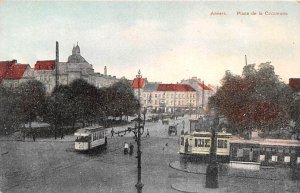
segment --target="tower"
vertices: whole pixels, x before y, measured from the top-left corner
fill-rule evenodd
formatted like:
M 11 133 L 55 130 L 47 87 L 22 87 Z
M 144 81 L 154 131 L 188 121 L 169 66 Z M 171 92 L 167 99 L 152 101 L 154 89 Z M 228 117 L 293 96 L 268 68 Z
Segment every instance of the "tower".
M 104 75 L 107 76 L 107 68 L 108 67 L 104 66 Z

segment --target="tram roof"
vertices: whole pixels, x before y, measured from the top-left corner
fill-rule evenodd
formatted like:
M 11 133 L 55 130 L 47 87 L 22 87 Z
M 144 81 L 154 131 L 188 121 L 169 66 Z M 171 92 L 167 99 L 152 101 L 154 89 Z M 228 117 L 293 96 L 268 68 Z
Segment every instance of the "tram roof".
M 74 135 L 77 136 L 87 136 L 91 134 L 91 133 L 97 131 L 106 129 L 102 126 L 98 126 L 100 125 L 96 126 L 91 126 L 83 128 L 77 130 Z
M 196 132 L 196 131 L 191 134 L 194 136 L 211 136 L 211 132 L 204 131 Z M 216 132 L 217 136 L 228 136 L 229 137 L 233 135 L 231 133 L 223 132 Z
M 287 146 L 300 147 L 300 141 L 296 140 L 292 140 L 278 139 L 269 139 L 257 140 L 253 140 L 237 139 L 229 141 L 232 144 L 254 144 L 268 146 Z

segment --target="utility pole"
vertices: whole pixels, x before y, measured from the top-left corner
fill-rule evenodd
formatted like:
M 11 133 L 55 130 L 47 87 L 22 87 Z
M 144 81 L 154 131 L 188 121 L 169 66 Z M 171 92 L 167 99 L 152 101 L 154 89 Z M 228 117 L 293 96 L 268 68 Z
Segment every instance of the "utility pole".
M 59 56 L 59 44 L 57 40 L 56 43 L 56 53 L 55 68 L 55 86 L 57 87 L 59 83 L 58 80 L 58 70 Z
M 205 187 L 208 188 L 218 188 L 218 167 L 216 151 L 217 143 L 217 128 L 219 124 L 219 118 L 218 114 L 214 114 L 217 112 L 212 112 L 213 115 L 209 118 L 213 120 L 210 121 L 211 129 L 211 143 L 210 152 L 209 163 L 207 167 L 206 174 L 206 182 Z
M 245 54 L 245 64 L 247 67 L 247 56 Z
M 137 190 L 137 193 L 142 193 L 142 189 L 144 185 L 142 184 L 141 179 L 141 145 L 141 107 L 139 110 L 138 116 L 138 120 L 137 137 L 137 150 L 138 168 L 138 181 L 136 185 L 135 186 Z M 142 77 L 141 74 L 140 70 L 139 69 L 137 77 L 138 83 L 138 99 L 141 106 L 140 97 L 141 93 L 140 92 L 140 82 Z
M 55 68 L 55 87 L 57 88 L 59 84 L 58 77 L 58 72 L 59 56 L 59 44 L 57 40 L 56 43 L 56 51 Z M 54 135 L 55 141 L 57 138 L 57 134 L 58 120 L 57 109 L 58 111 L 57 102 L 56 93 L 54 96 L 54 102 L 55 106 L 54 104 L 55 112 L 55 118 L 54 133 L 55 137 Z

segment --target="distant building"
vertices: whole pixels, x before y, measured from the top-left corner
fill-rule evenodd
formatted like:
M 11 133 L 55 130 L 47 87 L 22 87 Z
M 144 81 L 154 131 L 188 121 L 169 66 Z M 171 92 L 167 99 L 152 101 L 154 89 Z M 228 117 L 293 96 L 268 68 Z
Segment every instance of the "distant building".
M 34 79 L 34 73 L 32 68 L 27 64 L 21 64 L 17 63 L 17 60 L 14 60 L 10 61 L 0 61 L 0 83 L 5 86 L 8 87 L 16 87 L 21 83 L 31 79 L 31 80 Z
M 216 92 L 213 86 L 208 86 L 204 84 L 204 81 L 202 81 L 196 77 L 192 77 L 191 79 L 183 80 L 180 82 L 183 84 L 187 84 L 191 86 L 192 88 L 196 90 L 197 94 L 196 103 L 196 107 L 199 111 L 200 112 L 205 109 L 207 108 L 208 102 L 209 97 L 210 97 Z
M 143 99 L 143 107 L 146 107 L 148 109 L 160 110 L 162 112 L 173 112 L 177 110 L 195 110 L 196 106 L 196 92 L 191 86 L 184 84 L 170 84 L 152 83 L 148 83 L 150 84 L 146 84 L 143 90 L 142 101 Z
M 92 64 L 88 63 L 82 55 L 81 57 L 80 49 L 79 45 L 73 46 L 72 53 L 68 58 L 68 62 L 59 62 L 59 48 L 57 42 L 56 49 L 56 60 L 42 60 L 36 62 L 32 70 L 29 65 L 15 64 L 16 62 L 12 65 L 13 61 L 11 62 L 0 62 L 0 80 L 3 84 L 12 86 L 17 87 L 19 83 L 31 78 L 41 81 L 45 85 L 47 93 L 50 93 L 54 88 L 56 84 L 60 84 L 67 85 L 76 79 L 82 79 L 95 86 L 99 88 L 102 87 L 107 87 L 120 80 L 115 77 L 116 76 L 107 75 L 107 66 L 104 67 L 104 74 L 99 73 L 95 73 Z M 9 64 L 11 66 L 8 68 Z

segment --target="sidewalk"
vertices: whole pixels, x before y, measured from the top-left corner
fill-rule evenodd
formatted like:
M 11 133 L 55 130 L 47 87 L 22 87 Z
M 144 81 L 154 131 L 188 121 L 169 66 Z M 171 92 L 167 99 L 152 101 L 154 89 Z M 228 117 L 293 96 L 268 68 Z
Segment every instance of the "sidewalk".
M 296 192 L 300 193 L 300 181 L 294 180 L 291 179 L 291 169 L 286 168 L 266 169 L 261 169 L 258 171 L 253 171 L 242 169 L 236 169 L 230 168 L 228 164 L 219 164 L 219 173 L 218 178 L 219 188 L 215 189 L 209 189 L 205 188 L 206 174 L 206 170 L 207 164 L 203 164 L 187 162 L 174 161 L 169 164 L 171 168 L 187 173 L 189 173 L 186 178 L 173 182 L 171 186 L 172 188 L 181 192 L 192 193 L 202 192 L 207 193 L 222 192 L 250 192 L 248 193 L 257 192 L 281 193 Z
M 48 138 L 36 138 L 35 141 L 34 141 L 32 137 L 25 137 L 25 140 L 23 137 L 15 135 L 10 135 L 8 136 L 0 136 L 0 141 L 11 141 L 26 142 L 74 142 L 76 138 L 74 135 L 66 135 L 62 140 L 60 135 L 59 137 L 58 135 L 57 139 L 54 139 L 54 137 Z

